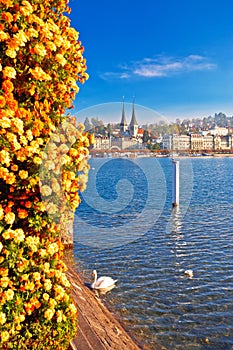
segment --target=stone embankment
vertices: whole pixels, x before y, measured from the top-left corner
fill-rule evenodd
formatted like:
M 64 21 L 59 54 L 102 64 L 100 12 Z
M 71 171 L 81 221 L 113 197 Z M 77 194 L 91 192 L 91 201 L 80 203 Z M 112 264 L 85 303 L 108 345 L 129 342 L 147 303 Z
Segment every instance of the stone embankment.
M 71 342 L 69 350 L 139 350 L 140 348 L 134 342 L 119 323 L 101 301 L 84 283 L 80 277 L 72 267 L 68 265 L 67 276 L 72 284 L 73 292 L 73 297 L 78 309 L 78 333 L 75 339 Z

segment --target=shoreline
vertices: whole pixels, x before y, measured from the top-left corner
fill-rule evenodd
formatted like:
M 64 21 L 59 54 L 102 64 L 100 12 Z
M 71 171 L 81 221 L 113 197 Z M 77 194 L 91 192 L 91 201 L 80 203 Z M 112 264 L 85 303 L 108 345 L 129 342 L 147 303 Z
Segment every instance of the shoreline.
M 66 273 L 69 280 L 72 286 L 72 293 L 73 299 L 78 309 L 78 332 L 76 336 L 70 344 L 69 350 L 111 350 L 109 349 L 118 350 L 134 350 L 147 349 L 139 346 L 134 341 L 119 322 L 103 303 L 100 298 L 96 297 L 94 293 L 86 286 L 80 275 L 76 272 L 75 267 L 71 264 L 66 262 L 68 269 Z

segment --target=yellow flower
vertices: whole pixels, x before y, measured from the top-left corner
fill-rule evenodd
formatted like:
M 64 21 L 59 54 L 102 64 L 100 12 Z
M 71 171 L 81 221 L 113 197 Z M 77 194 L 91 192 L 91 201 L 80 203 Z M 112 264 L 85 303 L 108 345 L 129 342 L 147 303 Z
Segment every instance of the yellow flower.
M 25 136 L 21 135 L 20 138 L 20 143 L 24 146 L 26 146 L 28 143 L 27 138 Z
M 7 318 L 6 320 L 6 314 L 2 312 L 0 312 L 0 325 L 2 325 L 6 322 Z
M 4 211 L 2 206 L 0 204 L 0 221 L 3 220 L 4 216 Z
M 24 274 L 20 277 L 20 281 L 28 281 L 29 277 L 29 275 L 28 274 Z
M 10 229 L 6 230 L 5 230 L 2 235 L 5 240 L 13 239 L 14 237 L 14 230 Z
M 70 287 L 70 283 L 65 274 L 62 274 L 60 281 L 62 285 L 63 285 L 68 288 Z
M 5 164 L 8 166 L 10 165 L 10 162 L 11 160 L 9 152 L 5 150 L 1 150 L 0 153 L 0 163 Z
M 59 309 L 56 313 L 57 318 L 57 322 L 59 323 L 62 322 L 63 318 L 63 312 L 60 310 Z
M 40 190 L 42 196 L 50 196 L 52 192 L 52 189 L 47 185 L 45 185 L 41 187 Z
M 49 309 L 51 308 L 47 309 L 44 313 L 44 317 L 48 320 L 51 320 L 52 319 L 55 312 L 55 310 L 53 309 Z
M 52 203 L 46 203 L 46 206 L 45 206 L 47 213 L 52 215 L 58 212 L 58 208 L 56 204 Z
M 3 31 L 0 31 L 0 41 L 5 41 L 9 38 L 9 34 Z
M 10 282 L 10 281 L 9 277 L 2 277 L 0 280 L 0 286 L 3 288 L 7 288 Z
M 15 219 L 15 214 L 12 212 L 10 212 L 6 214 L 5 217 L 5 222 L 10 225 L 12 225 L 14 223 Z
M 33 139 L 33 135 L 31 130 L 27 130 L 26 132 L 26 136 L 29 141 L 31 141 Z
M 29 2 L 24 0 L 23 2 L 22 0 L 22 5 L 24 6 L 20 6 L 19 9 L 20 13 L 24 16 L 29 16 L 32 12 L 33 14 L 33 8 Z
M 58 150 L 60 153 L 67 154 L 69 150 L 69 147 L 65 144 L 61 144 L 63 145 L 60 145 Z
M 15 58 L 17 56 L 17 52 L 13 49 L 7 49 L 5 52 L 7 56 L 11 58 Z
M 25 44 L 27 41 L 27 37 L 23 30 L 19 30 L 18 33 L 13 36 L 15 39 L 19 41 L 19 46 L 25 46 Z
M 28 177 L 28 171 L 22 170 L 20 170 L 19 173 L 19 177 L 22 179 L 27 179 Z
M 33 279 L 37 281 L 40 281 L 41 276 L 39 272 L 34 272 L 33 275 Z
M 15 79 L 16 77 L 16 71 L 13 67 L 7 66 L 3 69 L 3 76 L 4 78 L 8 78 Z
M 62 54 L 56 54 L 55 59 L 57 62 L 61 64 L 61 66 L 64 66 L 65 65 L 67 61 Z
M 69 309 L 72 314 L 76 314 L 77 312 L 77 310 L 74 304 L 72 302 L 69 306 Z
M 61 35 L 55 34 L 53 38 L 54 42 L 57 47 L 61 47 L 63 43 L 63 37 Z
M 28 40 L 32 37 L 33 37 L 37 38 L 39 34 L 38 33 L 34 28 L 29 28 L 26 33 L 25 33 L 28 39 Z
M 47 291 L 51 290 L 52 286 L 52 283 L 50 279 L 45 279 L 44 283 L 44 287 L 46 291 Z
M 40 157 L 36 156 L 33 158 L 33 163 L 37 165 L 40 165 L 42 163 L 42 159 Z
M 59 32 L 59 28 L 51 18 L 48 19 L 46 24 L 49 31 L 55 32 Z
M 0 252 L 1 252 L 3 248 L 3 245 L 0 241 Z
M 29 182 L 31 186 L 31 187 L 35 187 L 38 183 L 38 180 L 35 178 L 31 178 Z
M 44 262 L 44 272 L 48 273 L 50 269 L 50 265 L 47 261 L 45 264 Z
M 14 241 L 18 244 L 21 242 L 23 242 L 25 238 L 25 235 L 23 229 L 19 228 L 15 230 L 15 234 Z
M 78 32 L 73 28 L 70 27 L 68 30 L 68 36 L 76 41 L 77 41 L 79 36 L 79 32 Z
M 56 51 L 57 47 L 56 46 L 53 42 L 49 41 L 46 43 L 47 49 L 48 49 L 52 51 Z
M 50 255 L 54 255 L 55 253 L 59 251 L 59 247 L 58 247 L 57 243 L 51 243 L 48 248 L 47 250 Z
M 26 241 L 26 243 L 34 253 L 35 252 L 38 250 L 39 241 L 39 237 L 29 236 L 28 236 L 25 241 Z
M 34 68 L 36 69 L 30 69 L 29 71 L 36 80 L 43 81 L 47 81 L 52 79 L 50 75 L 45 72 L 42 68 L 37 66 L 37 67 Z
M 43 299 L 46 301 L 50 300 L 49 299 L 49 295 L 47 293 L 43 293 Z
M 39 43 L 35 45 L 34 49 L 35 53 L 43 57 L 46 56 L 47 52 L 43 44 L 41 43 Z
M 57 304 L 56 300 L 52 298 L 50 298 L 49 301 L 49 306 L 52 308 L 54 308 Z
M 23 314 L 19 314 L 21 315 L 16 316 L 14 320 L 15 323 L 19 323 L 24 322 L 25 318 L 25 315 Z
M 5 297 L 7 301 L 9 301 L 13 299 L 14 297 L 14 291 L 10 289 L 9 289 L 5 291 L 4 294 Z
M 32 290 L 30 291 L 34 290 L 35 286 L 36 285 L 32 282 L 29 281 L 25 283 L 25 289 L 28 290 Z
M 64 298 L 65 292 L 64 288 L 63 287 L 59 285 L 55 285 L 54 288 L 56 296 L 55 297 L 56 300 L 62 300 Z
M 3 116 L 0 121 L 0 127 L 5 128 L 3 129 L 7 128 L 10 128 L 11 126 L 11 120 L 8 118 Z
M 10 336 L 8 331 L 2 331 L 1 334 L 1 340 L 2 342 L 6 342 L 9 338 Z
M 20 135 L 23 133 L 24 129 L 24 124 L 22 120 L 18 118 L 14 118 L 14 124 L 17 128 L 19 130 L 17 130 Z

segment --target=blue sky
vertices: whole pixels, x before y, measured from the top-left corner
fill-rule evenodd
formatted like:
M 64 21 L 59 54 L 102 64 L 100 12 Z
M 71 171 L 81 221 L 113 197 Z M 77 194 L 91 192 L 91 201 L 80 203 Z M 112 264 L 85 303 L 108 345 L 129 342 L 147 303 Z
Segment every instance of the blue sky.
M 233 24 L 232 20 L 233 6 L 233 0 L 119 0 L 115 1 L 107 0 L 70 0 L 72 25 L 80 32 L 80 39 L 85 48 L 85 54 L 90 78 L 80 89 L 75 102 L 75 112 L 93 107 L 91 106 L 120 102 L 124 95 L 126 102 L 130 103 L 135 95 L 135 103 L 156 111 L 167 119 L 199 117 L 208 116 L 220 111 L 233 116 Z M 109 116 L 109 121 L 115 121 L 113 117 Z M 146 120 L 137 120 L 140 124 Z

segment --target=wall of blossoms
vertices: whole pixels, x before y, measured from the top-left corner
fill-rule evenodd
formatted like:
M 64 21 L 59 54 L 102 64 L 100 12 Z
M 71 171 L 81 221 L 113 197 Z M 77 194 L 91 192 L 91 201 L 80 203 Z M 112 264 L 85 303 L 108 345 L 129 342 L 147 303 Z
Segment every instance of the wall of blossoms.
M 88 78 L 82 45 L 79 39 L 79 33 L 70 26 L 70 21 L 66 14 L 70 11 L 67 0 L 0 0 L 0 349 L 67 349 L 70 341 L 76 333 L 77 311 L 70 295 L 70 284 L 65 274 L 66 267 L 63 261 L 63 246 L 61 236 L 64 231 L 66 220 L 72 220 L 72 214 L 80 203 L 79 192 L 85 189 L 89 167 L 87 162 L 88 150 L 91 141 L 89 136 L 84 132 L 82 125 L 76 125 L 76 119 L 65 115 L 65 111 L 70 108 L 79 89 L 77 84 L 82 83 Z M 39 176 L 43 164 L 43 177 Z

